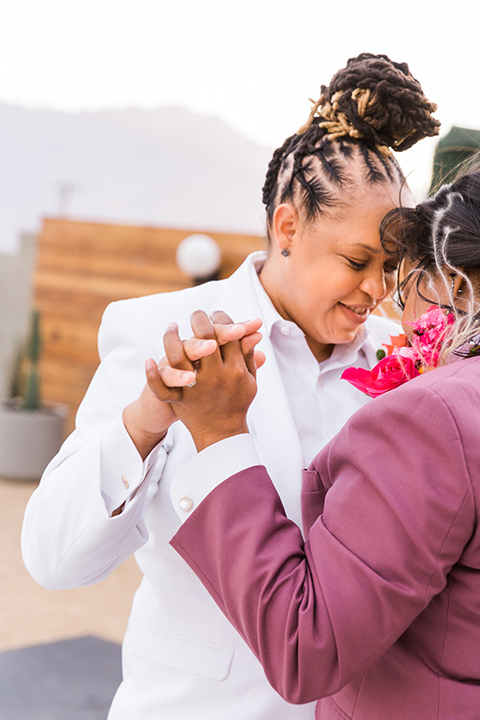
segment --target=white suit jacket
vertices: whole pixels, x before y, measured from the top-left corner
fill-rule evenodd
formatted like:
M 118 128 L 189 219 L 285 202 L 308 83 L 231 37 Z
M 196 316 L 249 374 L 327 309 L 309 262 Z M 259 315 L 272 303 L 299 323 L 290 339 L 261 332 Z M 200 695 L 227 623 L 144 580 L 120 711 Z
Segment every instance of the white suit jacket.
M 313 720 L 314 704 L 293 707 L 280 698 L 267 682 L 260 664 L 208 595 L 203 586 L 168 543 L 181 524 L 170 498 L 170 485 L 178 469 L 196 453 L 191 437 L 182 424 L 175 422 L 164 441 L 143 464 L 120 419 L 123 408 L 138 396 L 145 382 L 144 363 L 147 357 L 163 357 L 163 332 L 169 321 L 177 321 L 183 338 L 191 335 L 189 314 L 199 308 L 209 311 L 222 308 L 236 321 L 260 315 L 253 287 L 253 259 L 252 255 L 230 278 L 185 290 L 117 302 L 106 308 L 99 335 L 100 365 L 77 414 L 76 427 L 48 468 L 27 506 L 22 534 L 23 559 L 32 576 L 46 588 L 78 587 L 100 581 L 133 552 L 144 576 L 136 593 L 123 646 L 123 680 L 112 705 L 108 720 L 187 720 L 190 716 L 200 720 Z M 264 336 L 261 346 L 268 360 L 259 377 L 259 390 L 249 413 L 249 427 L 261 457 L 277 487 L 289 516 L 301 525 L 300 491 L 303 460 L 298 436 L 269 338 Z M 366 323 L 369 334 L 363 348 L 371 366 L 376 363 L 376 350 L 398 331 L 398 324 L 373 316 Z M 353 388 L 351 406 L 345 408 L 345 420 L 367 400 Z M 123 513 L 111 518 L 109 513 L 126 501 Z

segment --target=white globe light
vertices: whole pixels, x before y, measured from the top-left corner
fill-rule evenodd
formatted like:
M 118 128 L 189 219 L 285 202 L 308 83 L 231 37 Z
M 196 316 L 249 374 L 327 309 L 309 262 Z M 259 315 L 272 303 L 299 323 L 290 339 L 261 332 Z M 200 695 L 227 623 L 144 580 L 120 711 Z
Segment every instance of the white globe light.
M 221 252 L 217 243 L 209 236 L 204 234 L 196 233 L 188 236 L 181 241 L 176 250 L 176 260 L 179 267 L 186 275 L 196 280 L 202 280 L 214 276 L 220 267 L 221 259 Z

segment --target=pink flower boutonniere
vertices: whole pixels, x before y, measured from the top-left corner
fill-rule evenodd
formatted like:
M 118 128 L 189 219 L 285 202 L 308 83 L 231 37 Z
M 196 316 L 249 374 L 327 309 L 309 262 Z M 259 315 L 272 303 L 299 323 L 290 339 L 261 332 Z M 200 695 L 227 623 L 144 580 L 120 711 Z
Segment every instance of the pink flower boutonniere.
M 451 311 L 447 313 L 437 306 L 432 305 L 428 309 L 416 322 L 412 323 L 413 333 L 411 340 L 412 347 L 417 351 L 419 358 L 424 364 L 426 370 L 435 368 L 438 364 L 441 351 L 447 338 L 449 329 L 454 322 L 454 315 Z
M 375 397 L 382 394 L 403 384 L 409 380 L 438 365 L 441 350 L 447 337 L 449 328 L 454 321 L 453 313 L 445 313 L 441 308 L 432 305 L 418 320 L 411 324 L 413 329 L 412 337 L 409 342 L 406 335 L 390 336 L 391 344 L 384 344 L 388 354 L 371 370 L 366 370 L 362 368 L 349 368 L 343 372 L 341 377 L 371 397 Z

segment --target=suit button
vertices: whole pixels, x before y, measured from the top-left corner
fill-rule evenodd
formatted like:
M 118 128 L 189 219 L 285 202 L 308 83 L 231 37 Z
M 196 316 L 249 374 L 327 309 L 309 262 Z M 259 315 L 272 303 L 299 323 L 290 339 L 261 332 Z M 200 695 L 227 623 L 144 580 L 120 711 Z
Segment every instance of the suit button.
M 187 497 L 182 497 L 179 502 L 179 506 L 182 511 L 187 512 L 193 507 L 193 501 L 191 498 Z

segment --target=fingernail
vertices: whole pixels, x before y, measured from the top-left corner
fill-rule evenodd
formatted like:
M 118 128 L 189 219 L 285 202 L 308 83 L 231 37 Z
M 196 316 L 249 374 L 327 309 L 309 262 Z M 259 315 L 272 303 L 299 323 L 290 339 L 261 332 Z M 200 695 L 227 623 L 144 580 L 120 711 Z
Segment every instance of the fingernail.
M 174 330 L 178 329 L 178 327 L 177 323 L 173 322 L 170 322 L 167 326 L 167 330 Z
M 224 317 L 225 315 L 226 314 L 217 309 L 216 309 L 209 311 L 208 315 L 210 320 L 213 322 L 215 322 L 212 316 L 217 313 L 222 313 Z
M 185 377 L 185 379 L 190 379 L 190 381 L 187 385 L 187 387 L 193 387 L 196 383 L 196 372 L 191 372 L 189 373 L 184 373 L 190 377 Z

